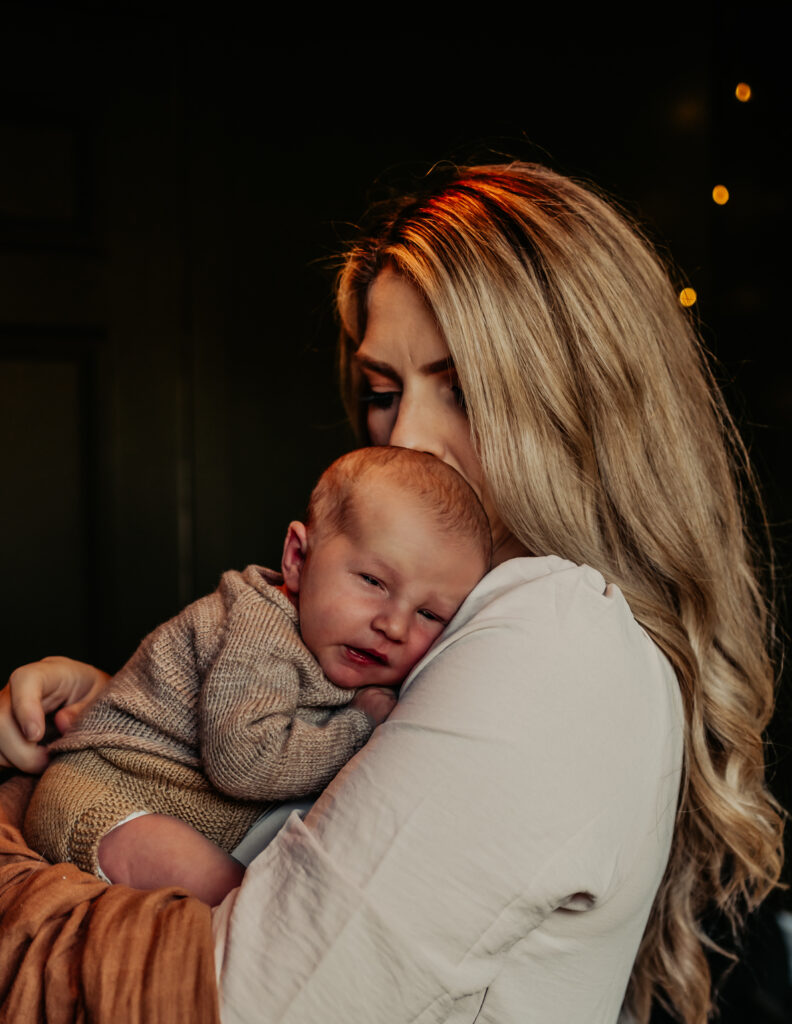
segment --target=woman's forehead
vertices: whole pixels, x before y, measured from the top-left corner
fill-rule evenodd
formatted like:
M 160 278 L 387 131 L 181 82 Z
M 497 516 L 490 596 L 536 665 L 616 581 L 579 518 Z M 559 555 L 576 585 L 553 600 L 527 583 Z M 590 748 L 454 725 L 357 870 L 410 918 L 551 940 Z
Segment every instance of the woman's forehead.
M 429 364 L 449 358 L 448 348 L 432 314 L 418 290 L 403 277 L 386 268 L 375 279 L 369 291 L 367 323 L 365 333 L 357 352 L 360 361 L 389 361 L 397 357 L 420 369 Z

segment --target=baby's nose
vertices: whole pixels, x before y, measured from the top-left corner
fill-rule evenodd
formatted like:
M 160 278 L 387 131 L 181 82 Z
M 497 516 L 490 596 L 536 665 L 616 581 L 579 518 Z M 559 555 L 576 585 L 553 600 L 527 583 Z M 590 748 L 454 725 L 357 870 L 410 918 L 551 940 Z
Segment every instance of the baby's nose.
M 375 629 L 385 635 L 390 641 L 398 643 L 403 641 L 406 635 L 408 626 L 407 621 L 407 615 L 401 610 L 394 608 L 381 611 L 372 622 Z

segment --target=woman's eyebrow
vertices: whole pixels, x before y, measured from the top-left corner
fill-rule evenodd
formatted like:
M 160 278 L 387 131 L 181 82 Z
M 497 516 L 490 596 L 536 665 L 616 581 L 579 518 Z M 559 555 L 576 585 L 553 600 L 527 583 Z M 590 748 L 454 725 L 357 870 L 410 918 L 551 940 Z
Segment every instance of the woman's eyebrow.
M 455 372 L 455 367 L 453 361 L 449 355 L 438 360 L 431 362 L 420 367 L 420 372 L 426 375 L 434 375 L 442 373 L 451 373 Z
M 400 376 L 394 368 L 389 364 L 375 360 L 360 354 L 355 354 L 355 358 L 361 368 L 374 372 L 395 380 L 401 380 Z M 453 373 L 455 369 L 453 360 L 447 356 L 438 360 L 425 364 L 419 368 L 419 372 L 425 375 L 430 376 L 442 373 Z
M 395 381 L 399 381 L 400 377 L 394 368 L 387 363 L 372 359 L 359 353 L 355 353 L 354 358 L 360 367 L 371 372 L 379 374 Z

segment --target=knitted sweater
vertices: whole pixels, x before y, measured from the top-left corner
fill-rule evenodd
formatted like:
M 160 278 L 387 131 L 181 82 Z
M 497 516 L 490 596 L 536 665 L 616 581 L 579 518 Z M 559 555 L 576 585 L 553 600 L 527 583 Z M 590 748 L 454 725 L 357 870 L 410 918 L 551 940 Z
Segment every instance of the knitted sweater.
M 297 611 L 277 587 L 280 575 L 253 565 L 242 572 L 225 572 L 216 592 L 197 601 L 149 635 L 99 699 L 91 705 L 73 730 L 51 746 L 56 756 L 39 783 L 24 824 L 28 841 L 52 860 L 72 860 L 85 870 L 96 871 L 96 847 L 107 830 L 134 810 L 175 814 L 230 851 L 268 803 L 320 791 L 369 737 L 373 723 L 363 711 L 347 706 L 355 693 L 332 685 L 300 638 Z

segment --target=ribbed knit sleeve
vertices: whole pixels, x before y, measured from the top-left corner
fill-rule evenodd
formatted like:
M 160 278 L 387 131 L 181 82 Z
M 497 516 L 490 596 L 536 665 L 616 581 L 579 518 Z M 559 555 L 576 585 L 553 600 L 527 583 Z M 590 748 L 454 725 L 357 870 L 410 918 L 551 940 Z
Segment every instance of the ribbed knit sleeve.
M 202 676 L 215 659 L 226 632 L 228 599 L 217 591 L 191 604 L 148 635 L 103 693 L 87 709 L 74 727 L 50 746 L 51 753 L 109 747 L 162 757 L 195 768 L 200 767 L 198 728 L 198 704 Z
M 233 797 L 249 800 L 281 800 L 321 790 L 370 736 L 374 724 L 362 710 L 346 706 L 355 692 L 341 689 L 329 682 L 300 638 L 295 613 L 284 597 L 271 589 L 267 601 L 253 588 L 237 594 L 229 612 L 223 645 L 205 678 L 200 697 L 200 730 L 201 756 L 206 775 L 217 789 Z

